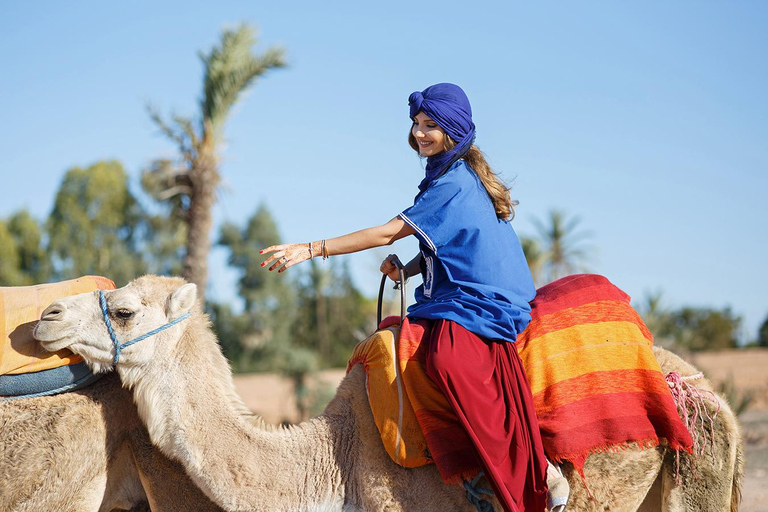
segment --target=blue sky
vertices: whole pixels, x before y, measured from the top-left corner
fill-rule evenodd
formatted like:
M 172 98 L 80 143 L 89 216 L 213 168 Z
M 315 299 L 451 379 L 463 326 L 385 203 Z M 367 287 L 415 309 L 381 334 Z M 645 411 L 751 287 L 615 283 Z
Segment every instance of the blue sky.
M 262 201 L 271 209 L 287 242 L 326 238 L 385 222 L 410 204 L 422 175 L 422 165 L 404 141 L 409 127 L 407 97 L 413 91 L 444 80 L 462 85 L 472 101 L 478 144 L 521 201 L 513 225 L 520 234 L 534 234 L 531 222 L 555 208 L 580 218 L 595 250 L 589 270 L 605 275 L 639 301 L 648 292 L 662 291 L 664 306 L 730 307 L 744 318 L 745 338 L 754 338 L 758 326 L 768 315 L 768 204 L 765 199 L 768 183 L 768 3 L 746 0 L 739 2 L 692 1 L 600 2 L 354 2 L 133 2 L 128 5 L 100 2 L 19 2 L 0 6 L 0 46 L 2 53 L 0 148 L 3 155 L 0 218 L 26 207 L 39 219 L 47 217 L 65 170 L 104 159 L 118 159 L 128 169 L 137 192 L 139 171 L 153 158 L 173 155 L 173 147 L 159 134 L 144 111 L 149 102 L 165 113 L 194 114 L 200 94 L 202 70 L 197 51 L 207 51 L 218 39 L 221 29 L 244 21 L 259 27 L 261 48 L 283 45 L 290 66 L 263 77 L 240 103 L 227 124 L 223 171 L 225 181 L 215 219 L 243 224 Z M 378 291 L 377 267 L 387 248 L 348 257 L 360 285 L 370 296 Z M 213 298 L 231 298 L 236 275 L 225 267 L 225 254 L 219 249 L 211 256 Z M 414 241 L 400 241 L 392 250 L 408 259 L 417 249 Z

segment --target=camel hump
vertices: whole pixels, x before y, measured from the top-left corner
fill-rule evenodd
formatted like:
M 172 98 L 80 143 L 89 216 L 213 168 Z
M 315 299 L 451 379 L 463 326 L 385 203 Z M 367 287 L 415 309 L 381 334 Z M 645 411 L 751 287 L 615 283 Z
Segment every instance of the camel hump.
M 60 282 L 20 287 L 0 287 L 0 396 L 15 396 L 41 393 L 50 394 L 75 383 L 85 384 L 92 375 L 80 356 L 74 354 L 67 349 L 50 354 L 34 339 L 32 332 L 44 309 L 53 302 L 65 297 L 94 291 L 98 289 L 110 290 L 115 288 L 115 283 L 105 277 L 95 276 L 85 276 L 79 278 Z

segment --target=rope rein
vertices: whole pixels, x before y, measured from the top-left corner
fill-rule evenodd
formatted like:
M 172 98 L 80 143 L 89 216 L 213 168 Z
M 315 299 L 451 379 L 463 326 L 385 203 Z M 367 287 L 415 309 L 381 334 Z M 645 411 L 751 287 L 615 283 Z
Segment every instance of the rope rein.
M 466 498 L 471 504 L 475 506 L 478 512 L 494 512 L 494 508 L 492 504 L 483 498 L 483 495 L 493 496 L 493 490 L 477 487 L 478 481 L 485 475 L 481 470 L 471 481 L 465 480 L 463 481 L 463 485 L 466 491 Z
M 175 325 L 180 322 L 190 317 L 191 313 L 186 313 L 175 319 L 149 332 L 131 340 L 121 344 L 119 342 L 110 320 L 109 317 L 105 294 L 103 290 L 99 290 L 99 302 L 104 320 L 115 350 L 113 361 L 113 367 L 118 364 L 121 351 L 125 348 L 156 334 Z

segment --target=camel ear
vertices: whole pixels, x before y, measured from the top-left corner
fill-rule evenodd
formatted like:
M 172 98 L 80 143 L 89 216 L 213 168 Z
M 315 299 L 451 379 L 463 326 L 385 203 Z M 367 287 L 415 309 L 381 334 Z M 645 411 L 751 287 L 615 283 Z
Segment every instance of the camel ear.
M 190 311 L 195 303 L 197 298 L 197 286 L 191 282 L 182 286 L 173 292 L 168 299 L 166 313 L 171 318 L 176 318 Z

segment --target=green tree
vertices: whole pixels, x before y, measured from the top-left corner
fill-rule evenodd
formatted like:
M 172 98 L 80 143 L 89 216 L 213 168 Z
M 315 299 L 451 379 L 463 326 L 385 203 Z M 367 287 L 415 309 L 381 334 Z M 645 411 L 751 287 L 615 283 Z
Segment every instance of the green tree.
M 672 335 L 674 331 L 673 320 L 671 312 L 663 307 L 662 291 L 646 292 L 642 302 L 635 307 L 654 338 L 655 344 L 666 348 L 671 348 L 675 341 Z
M 538 241 L 532 237 L 521 236 L 520 240 L 527 263 L 535 284 L 538 286 L 542 278 L 543 267 L 545 263 L 545 256 L 541 249 Z
M 270 346 L 292 346 L 291 327 L 296 315 L 296 295 L 291 277 L 267 271 L 259 265 L 264 258 L 259 252 L 262 248 L 281 243 L 277 227 L 265 205 L 261 205 L 248 221 L 246 227 L 242 229 L 231 223 L 222 224 L 219 243 L 227 248 L 230 253 L 228 264 L 239 271 L 238 292 L 244 301 L 244 315 L 248 320 L 242 325 L 247 326 L 240 334 L 241 351 L 239 363 L 241 367 L 251 367 L 255 362 L 248 360 L 257 356 L 264 361 L 271 357 Z
M 299 283 L 299 299 L 298 314 L 293 330 L 295 343 L 300 346 L 310 348 L 319 352 L 321 367 L 336 367 L 345 365 L 355 345 L 374 331 L 376 327 L 376 306 L 375 301 L 365 298 L 354 285 L 348 265 L 338 260 L 331 260 L 329 265 L 313 260 Z
M 348 261 L 344 259 L 335 270 L 335 277 L 330 286 L 329 293 L 332 299 L 329 304 L 328 310 L 329 326 L 331 341 L 328 354 L 325 359 L 327 365 L 334 367 L 345 366 L 356 344 L 370 335 L 376 330 L 376 300 L 368 299 L 354 284 Z
M 568 218 L 564 212 L 557 210 L 551 210 L 545 222 L 534 217 L 533 221 L 543 254 L 543 260 L 541 276 L 546 282 L 550 282 L 573 273 L 587 271 L 585 263 L 588 259 L 591 251 L 583 245 L 584 240 L 590 237 L 592 233 L 580 230 L 580 220 L 577 216 Z
M 178 147 L 179 155 L 178 160 L 157 159 L 142 173 L 142 184 L 145 190 L 158 201 L 167 202 L 171 210 L 187 224 L 186 252 L 184 257 L 182 275 L 188 280 L 197 284 L 203 301 L 208 272 L 208 256 L 211 244 L 212 210 L 221 179 L 220 170 L 221 150 L 225 123 L 235 103 L 257 78 L 272 69 L 284 66 L 283 49 L 272 47 L 261 55 L 251 52 L 255 42 L 255 30 L 246 24 L 236 29 L 223 31 L 220 43 L 207 54 L 200 54 L 204 67 L 203 93 L 200 103 L 200 111 L 196 119 L 172 115 L 170 123 L 163 120 L 159 113 L 150 108 L 150 116 L 163 133 Z
M 142 254 L 144 254 L 148 272 L 159 275 L 182 275 L 182 264 L 185 252 L 187 226 L 179 217 L 170 212 L 163 214 L 145 214 L 140 237 Z
M 741 322 L 741 318 L 734 315 L 730 308 L 719 310 L 704 308 L 683 307 L 679 310 L 672 312 L 668 331 L 661 334 L 672 336 L 679 347 L 683 347 L 692 351 L 717 350 L 737 347 L 737 335 Z
M 20 268 L 20 258 L 19 251 L 13 236 L 8 226 L 4 221 L 0 220 L 0 285 L 5 286 L 19 286 L 27 284 L 25 275 Z
M 8 221 L 8 227 L 15 241 L 18 252 L 20 269 L 27 277 L 27 284 L 35 284 L 47 282 L 51 277 L 51 269 L 48 257 L 43 242 L 43 231 L 40 223 L 31 216 L 27 210 L 21 210 L 10 217 Z
M 768 347 L 768 316 L 761 325 L 758 331 L 758 337 L 756 341 L 757 346 L 764 347 Z
M 115 161 L 101 161 L 85 169 L 77 167 L 68 170 L 56 195 L 54 207 L 46 224 L 49 241 L 49 250 L 56 278 L 67 279 L 89 274 L 103 275 L 122 285 L 144 272 L 146 268 L 141 252 L 137 250 L 136 232 L 142 221 L 142 210 L 128 187 L 128 178 L 121 164 Z
M 42 231 L 38 222 L 24 209 L 10 216 L 6 221 L 0 220 L 0 286 L 23 286 L 36 284 L 49 281 L 50 276 L 50 268 L 42 241 Z

